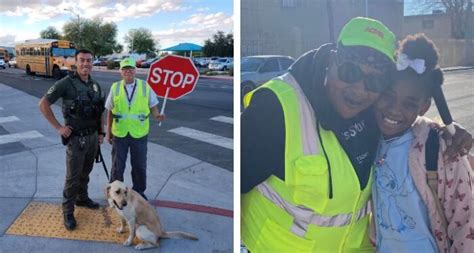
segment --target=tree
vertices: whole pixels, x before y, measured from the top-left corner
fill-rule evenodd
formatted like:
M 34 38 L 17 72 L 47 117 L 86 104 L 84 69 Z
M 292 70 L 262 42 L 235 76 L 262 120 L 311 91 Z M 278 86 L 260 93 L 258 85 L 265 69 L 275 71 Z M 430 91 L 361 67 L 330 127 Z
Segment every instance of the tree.
M 212 56 L 229 57 L 233 57 L 233 35 L 234 34 L 230 33 L 226 35 L 223 31 L 218 31 L 217 33 L 213 35 L 212 40 L 210 39 L 205 40 L 204 43 L 203 52 L 205 56 Z
M 61 39 L 62 37 L 60 33 L 55 27 L 49 26 L 46 29 L 41 31 L 40 33 L 40 37 L 43 39 Z
M 75 42 L 78 48 L 85 48 L 91 50 L 95 56 L 101 56 L 110 54 L 114 52 L 120 52 L 123 50 L 123 46 L 116 41 L 117 33 L 117 26 L 114 22 L 107 23 L 103 23 L 102 19 L 97 18 L 92 20 L 89 19 L 73 20 L 65 24 L 63 28 L 64 32 L 64 38 L 71 41 Z
M 426 8 L 433 9 L 442 7 L 446 10 L 446 14 L 450 17 L 451 25 L 451 37 L 457 39 L 461 39 L 465 38 L 466 32 L 472 25 L 472 12 L 473 0 L 418 0 L 419 3 Z
M 145 28 L 139 28 L 137 29 L 132 29 L 128 31 L 124 38 L 125 42 L 128 44 L 128 48 L 131 52 L 135 52 L 139 54 L 143 54 L 144 53 L 149 54 L 155 52 L 158 45 L 158 43 L 154 41 L 151 31 Z

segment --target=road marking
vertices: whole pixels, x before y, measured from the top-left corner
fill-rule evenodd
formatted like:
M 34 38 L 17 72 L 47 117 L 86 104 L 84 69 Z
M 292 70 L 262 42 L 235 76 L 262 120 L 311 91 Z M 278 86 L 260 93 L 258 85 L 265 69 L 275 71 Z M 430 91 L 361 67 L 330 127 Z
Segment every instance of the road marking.
M 183 136 L 204 142 L 205 142 L 222 147 L 230 149 L 233 149 L 233 139 L 220 136 L 208 133 L 193 129 L 185 127 L 180 127 L 169 130 L 167 131 L 173 133 Z
M 233 124 L 233 118 L 224 116 L 218 116 L 211 118 L 211 120 L 217 121 L 225 123 Z
M 0 117 L 0 124 L 6 123 L 9 122 L 17 121 L 20 119 L 15 116 L 9 116 L 7 117 Z M 2 109 L 4 108 L 0 109 L 0 110 L 4 110 Z
M 37 131 L 33 130 L 35 131 L 29 131 L 20 133 L 8 134 L 4 135 L 0 135 L 0 145 L 3 144 L 17 142 L 24 140 L 29 139 L 44 137 L 42 134 Z

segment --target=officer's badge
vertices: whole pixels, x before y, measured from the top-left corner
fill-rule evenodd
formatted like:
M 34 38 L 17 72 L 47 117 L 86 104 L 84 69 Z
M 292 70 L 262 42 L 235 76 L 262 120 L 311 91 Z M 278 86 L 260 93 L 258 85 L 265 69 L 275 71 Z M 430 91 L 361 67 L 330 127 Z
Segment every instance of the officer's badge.
M 93 87 L 94 92 L 99 92 L 99 89 L 97 84 L 94 84 Z

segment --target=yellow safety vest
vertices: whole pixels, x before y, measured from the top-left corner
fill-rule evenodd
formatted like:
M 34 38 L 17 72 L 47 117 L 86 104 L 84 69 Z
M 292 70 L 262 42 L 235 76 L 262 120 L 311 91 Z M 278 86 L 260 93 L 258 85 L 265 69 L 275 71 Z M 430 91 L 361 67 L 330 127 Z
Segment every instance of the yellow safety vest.
M 129 133 L 134 138 L 140 138 L 148 134 L 149 130 L 149 115 L 150 111 L 149 104 L 150 86 L 144 81 L 136 78 L 136 88 L 131 102 L 129 107 L 127 95 L 125 89 L 124 81 L 113 83 L 112 87 L 111 87 L 113 98 L 114 107 L 112 109 L 113 118 L 112 125 L 112 135 L 119 137 L 124 137 Z
M 369 240 L 368 233 L 370 206 L 368 202 L 371 191 L 372 174 L 365 189 L 361 190 L 357 175 L 349 159 L 333 133 L 318 126 L 313 110 L 295 79 L 289 74 L 264 84 L 261 88 L 269 89 L 275 93 L 282 105 L 285 123 L 285 181 L 273 175 L 246 194 L 242 195 L 241 212 L 241 239 L 251 253 L 270 252 L 373 252 L 374 250 Z M 253 92 L 244 98 L 244 105 L 249 106 Z M 329 197 L 330 179 L 332 183 L 332 198 Z

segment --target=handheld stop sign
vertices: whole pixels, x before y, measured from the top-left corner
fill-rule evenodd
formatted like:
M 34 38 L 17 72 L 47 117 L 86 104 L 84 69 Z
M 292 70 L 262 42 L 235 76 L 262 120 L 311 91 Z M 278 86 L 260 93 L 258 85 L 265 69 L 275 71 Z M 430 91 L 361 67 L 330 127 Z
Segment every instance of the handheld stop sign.
M 199 72 L 190 58 L 173 55 L 168 55 L 153 63 L 150 67 L 147 79 L 148 84 L 149 84 L 158 97 L 165 98 L 160 113 L 163 115 L 167 99 L 176 100 L 192 92 L 196 85 L 199 78 Z

